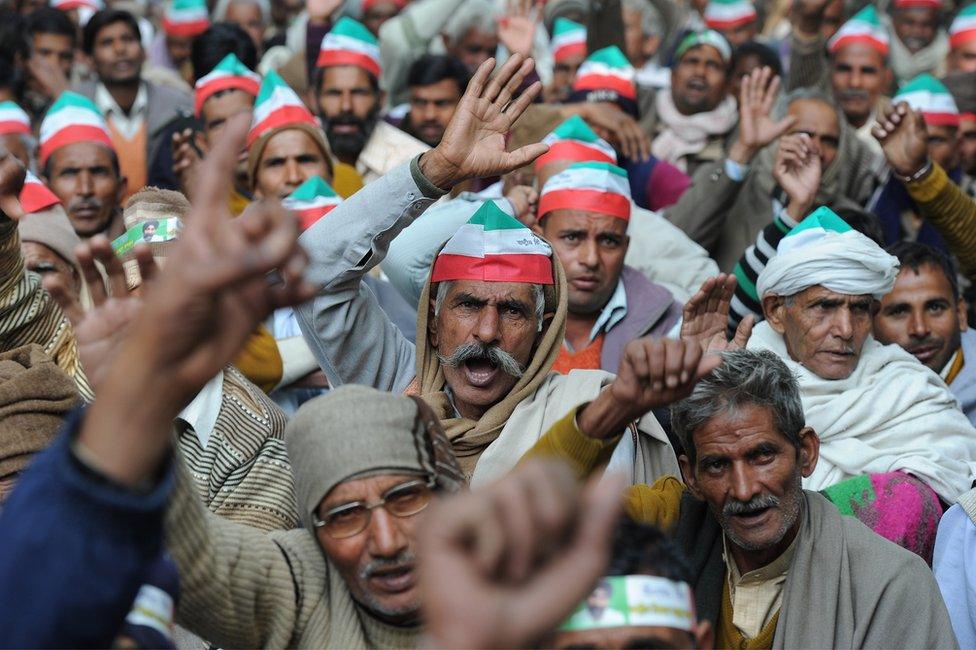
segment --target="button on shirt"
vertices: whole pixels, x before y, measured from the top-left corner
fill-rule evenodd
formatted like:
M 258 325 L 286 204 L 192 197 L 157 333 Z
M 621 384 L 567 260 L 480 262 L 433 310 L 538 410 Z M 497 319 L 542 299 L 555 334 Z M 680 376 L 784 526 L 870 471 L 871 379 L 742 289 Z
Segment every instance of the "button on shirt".
M 723 555 L 727 568 L 727 577 L 733 613 L 733 625 L 749 640 L 759 635 L 763 628 L 781 608 L 783 589 L 795 550 L 796 538 L 780 556 L 768 565 L 741 575 L 728 547 L 727 539 L 723 538 Z
M 128 140 L 132 140 L 136 135 L 148 117 L 148 95 L 145 84 L 141 83 L 134 102 L 128 114 L 123 111 L 103 84 L 99 83 L 96 87 L 94 98 L 94 102 L 106 119 L 111 121 L 117 131 Z

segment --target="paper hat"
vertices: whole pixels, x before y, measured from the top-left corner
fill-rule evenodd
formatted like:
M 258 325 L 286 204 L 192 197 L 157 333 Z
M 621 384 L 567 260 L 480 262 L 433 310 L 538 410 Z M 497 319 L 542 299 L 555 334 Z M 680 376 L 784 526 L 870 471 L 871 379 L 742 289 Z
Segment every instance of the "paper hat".
M 320 177 L 314 176 L 304 182 L 282 201 L 284 207 L 297 213 L 300 221 L 300 228 L 303 232 L 336 207 L 342 200 L 334 191 L 332 187 Z
M 635 70 L 621 50 L 615 46 L 609 46 L 595 52 L 588 56 L 579 69 L 573 85 L 573 91 L 592 91 L 607 90 L 632 101 L 636 100 Z
M 894 0 L 893 7 L 898 8 L 924 8 L 941 9 L 943 8 L 943 4 L 942 0 Z
M 0 135 L 19 134 L 31 135 L 31 125 L 29 116 L 17 104 L 12 101 L 4 101 L 0 103 Z
M 209 13 L 205 0 L 170 0 L 166 4 L 162 21 L 162 26 L 165 33 L 172 36 L 193 37 L 205 31 L 210 25 Z
M 95 142 L 103 144 L 115 151 L 104 118 L 92 101 L 81 95 L 67 90 L 51 105 L 40 125 L 39 142 L 39 162 L 43 166 L 51 154 L 60 147 L 79 142 Z
M 93 12 L 101 10 L 105 8 L 103 0 L 51 0 L 50 6 L 65 12 L 75 9 L 87 9 Z
M 834 53 L 848 44 L 858 42 L 866 44 L 887 56 L 889 49 L 889 40 L 887 29 L 883 26 L 873 5 L 868 5 L 862 9 L 841 26 L 828 43 L 828 49 L 830 53 Z
M 437 256 L 432 269 L 431 282 L 459 280 L 475 280 L 491 282 L 520 282 L 549 285 L 554 283 L 551 247 L 528 228 L 497 206 L 494 201 L 487 201 L 475 213 L 468 222 L 461 226 Z
M 675 61 L 679 60 L 686 52 L 696 47 L 703 46 L 710 46 L 716 49 L 725 62 L 731 61 L 732 49 L 729 43 L 725 37 L 717 31 L 711 29 L 707 29 L 696 32 L 689 33 L 679 44 L 675 51 L 674 57 Z
M 375 77 L 379 77 L 381 73 L 379 47 L 377 39 L 364 25 L 349 17 L 342 17 L 336 23 L 330 32 L 326 34 L 322 41 L 316 65 L 318 67 L 346 65 L 355 66 L 363 69 Z
M 551 177 L 542 189 L 538 206 L 538 215 L 540 219 L 550 212 L 560 209 L 580 210 L 629 220 L 631 213 L 631 195 L 627 172 L 612 164 L 604 162 L 582 162 L 573 164 L 563 171 Z
M 251 126 L 247 138 L 248 147 L 267 131 L 295 124 L 308 124 L 318 128 L 315 118 L 291 87 L 287 85 L 275 71 L 270 70 L 265 76 L 260 86 L 254 108 Z
M 606 592 L 608 599 L 608 606 L 597 614 L 590 611 L 584 601 L 560 627 L 559 631 L 571 631 L 630 626 L 669 627 L 694 634 L 696 627 L 696 618 L 693 594 L 689 584 L 662 577 L 645 575 L 624 576 L 610 576 L 602 579 L 594 590 Z
M 926 123 L 935 126 L 959 126 L 959 111 L 953 97 L 945 86 L 933 76 L 928 74 L 923 74 L 916 77 L 902 86 L 893 98 L 893 102 L 907 102 L 912 109 L 920 111 Z
M 384 1 L 392 2 L 400 11 L 407 5 L 408 0 L 363 0 L 362 5 L 362 12 L 364 13 L 369 11 L 377 4 Z
M 976 2 L 962 9 L 952 22 L 949 31 L 950 47 L 955 48 L 976 38 Z
M 231 89 L 237 89 L 255 97 L 258 93 L 261 81 L 261 77 L 246 67 L 234 54 L 230 52 L 211 71 L 196 82 L 194 103 L 195 113 L 199 118 L 203 104 L 207 99 L 216 93 Z
M 572 56 L 586 56 L 587 49 L 586 45 L 587 37 L 586 28 L 580 24 L 565 18 L 560 17 L 555 20 L 550 46 L 555 61 L 558 62 Z
M 705 23 L 708 28 L 717 30 L 730 29 L 745 24 L 756 21 L 757 13 L 752 3 L 746 0 L 709 0 L 703 15 Z
M 561 123 L 554 131 L 544 137 L 542 142 L 549 145 L 549 150 L 535 161 L 535 169 L 557 160 L 567 160 L 577 162 L 593 161 L 611 163 L 615 164 L 617 160 L 616 152 L 611 145 L 597 136 L 581 117 L 575 115 Z
M 54 205 L 60 204 L 60 200 L 38 177 L 28 170 L 26 173 L 25 181 L 19 196 L 19 201 L 24 212 L 29 214 L 38 212 Z

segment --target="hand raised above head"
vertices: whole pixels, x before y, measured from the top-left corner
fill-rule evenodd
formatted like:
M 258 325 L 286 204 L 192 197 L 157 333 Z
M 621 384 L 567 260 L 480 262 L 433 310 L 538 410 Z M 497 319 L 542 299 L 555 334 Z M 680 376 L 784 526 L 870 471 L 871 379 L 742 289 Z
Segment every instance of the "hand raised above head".
M 928 160 L 928 135 L 924 119 L 920 112 L 912 110 L 906 102 L 900 102 L 893 106 L 887 107 L 878 115 L 877 122 L 872 128 L 872 134 L 881 143 L 884 154 L 891 168 L 900 175 L 910 177 L 925 167 Z
M 707 279 L 696 294 L 691 297 L 685 304 L 680 334 L 681 339 L 697 343 L 705 353 L 721 351 L 745 347 L 751 334 L 755 318 L 749 314 L 739 325 L 732 340 L 727 339 L 726 333 L 731 303 L 737 282 L 736 277 L 731 274 L 720 274 L 716 277 Z
M 780 78 L 774 75 L 768 66 L 752 70 L 742 81 L 740 92 L 740 119 L 738 139 L 730 149 L 729 158 L 741 164 L 747 164 L 761 150 L 787 131 L 796 121 L 795 117 L 787 116 L 777 121 L 772 119 L 771 114 L 780 86 Z

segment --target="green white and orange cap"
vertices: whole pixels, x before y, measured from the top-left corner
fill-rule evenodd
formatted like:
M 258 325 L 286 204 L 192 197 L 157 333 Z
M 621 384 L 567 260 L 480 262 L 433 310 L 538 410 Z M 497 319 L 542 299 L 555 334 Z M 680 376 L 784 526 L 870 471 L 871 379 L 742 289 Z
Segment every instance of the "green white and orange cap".
M 52 206 L 60 204 L 60 200 L 38 177 L 28 170 L 26 173 L 25 181 L 19 196 L 19 201 L 24 212 L 28 214 L 35 213 L 48 208 Z
M 295 92 L 275 71 L 271 70 L 264 77 L 258 92 L 254 108 L 251 126 L 247 138 L 247 146 L 249 146 L 262 135 L 268 131 L 296 124 L 309 124 L 317 128 L 318 124 L 311 113 Z
M 887 56 L 889 49 L 889 38 L 887 30 L 881 22 L 874 6 L 868 5 L 862 9 L 841 26 L 835 35 L 828 41 L 828 49 L 831 54 L 851 43 L 864 43 Z
M 210 21 L 209 12 L 205 0 L 169 0 L 165 6 L 162 22 L 162 27 L 165 33 L 172 36 L 187 37 L 195 37 L 210 27 Z
M 64 146 L 79 142 L 96 142 L 115 150 L 104 118 L 93 102 L 84 96 L 67 90 L 51 105 L 40 125 L 39 140 L 39 162 L 43 166 L 53 151 Z
M 75 9 L 86 9 L 95 12 L 105 8 L 103 0 L 51 0 L 50 6 L 65 12 Z
M 442 249 L 435 260 L 431 276 L 431 282 L 462 280 L 474 280 L 492 282 L 519 282 L 548 285 L 554 284 L 552 249 L 546 242 L 492 201 L 486 201 L 475 213 L 467 223 L 463 224 Z
M 322 40 L 316 66 L 321 67 L 346 65 L 360 67 L 378 79 L 381 73 L 379 46 L 377 39 L 363 24 L 349 17 L 341 17 L 332 29 Z
M 976 39 L 976 3 L 972 3 L 962 9 L 952 22 L 949 31 L 950 48 L 955 48 L 975 39 Z
M 573 86 L 574 91 L 610 90 L 627 99 L 636 100 L 635 70 L 621 50 L 616 46 L 609 46 L 595 52 L 588 56 L 578 70 Z
M 631 215 L 631 195 L 627 171 L 607 162 L 582 162 L 572 164 L 566 169 L 548 179 L 541 191 L 538 208 L 538 215 L 540 219 L 550 212 L 561 209 L 578 210 L 629 220 Z
M 953 97 L 944 84 L 931 75 L 926 73 L 916 77 L 902 86 L 893 98 L 893 102 L 906 102 L 914 110 L 921 111 L 926 124 L 934 126 L 958 126 L 960 121 L 959 111 Z
M 746 0 L 710 0 L 706 6 L 703 17 L 707 27 L 718 30 L 734 28 L 757 20 L 757 12 L 752 3 Z
M 924 8 L 941 9 L 943 8 L 943 4 L 942 0 L 894 0 L 893 7 L 898 8 Z
M 553 54 L 554 61 L 559 62 L 571 56 L 586 56 L 587 50 L 587 34 L 585 26 L 563 17 L 557 17 L 554 23 L 553 33 L 550 43 L 550 47 Z
M 31 125 L 29 116 L 22 108 L 12 101 L 4 101 L 0 103 L 0 135 L 21 134 L 31 135 Z
M 601 590 L 609 592 L 607 606 L 598 616 L 590 612 L 585 601 L 579 605 L 572 615 L 560 626 L 559 631 L 574 631 L 632 626 L 673 628 L 694 634 L 697 624 L 693 593 L 688 583 L 658 576 L 642 575 L 610 576 L 601 579 L 594 591 Z
M 567 161 L 580 162 L 590 161 L 611 163 L 615 164 L 617 160 L 616 152 L 610 144 L 597 136 L 581 117 L 574 115 L 559 125 L 550 133 L 543 138 L 542 143 L 549 145 L 549 150 L 535 161 L 536 170 L 553 161 Z
M 194 103 L 195 113 L 199 118 L 203 105 L 210 97 L 219 92 L 232 89 L 240 90 L 252 96 L 257 96 L 261 82 L 261 77 L 245 66 L 233 53 L 229 53 L 207 74 L 199 79 L 195 85 L 195 94 Z
M 340 204 L 342 199 L 335 192 L 331 186 L 318 176 L 313 176 L 304 182 L 282 201 L 284 207 L 297 213 L 299 217 L 301 232 L 306 230 Z
M 675 51 L 674 58 L 677 62 L 685 53 L 694 48 L 702 46 L 708 46 L 712 47 L 718 51 L 722 59 L 727 63 L 731 60 L 732 49 L 726 38 L 720 33 L 712 29 L 707 29 L 687 34 L 680 42 Z

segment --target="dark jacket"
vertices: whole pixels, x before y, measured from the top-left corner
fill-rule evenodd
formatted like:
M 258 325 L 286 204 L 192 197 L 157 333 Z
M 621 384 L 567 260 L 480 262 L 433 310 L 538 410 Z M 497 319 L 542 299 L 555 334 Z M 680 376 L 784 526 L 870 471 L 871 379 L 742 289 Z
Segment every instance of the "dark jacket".
M 625 290 L 627 302 L 627 315 L 605 334 L 601 357 L 601 369 L 613 373 L 617 372 L 625 346 L 634 339 L 649 335 L 657 337 L 664 337 L 680 318 L 683 307 L 667 289 L 647 279 L 641 272 L 625 265 L 620 278 Z

